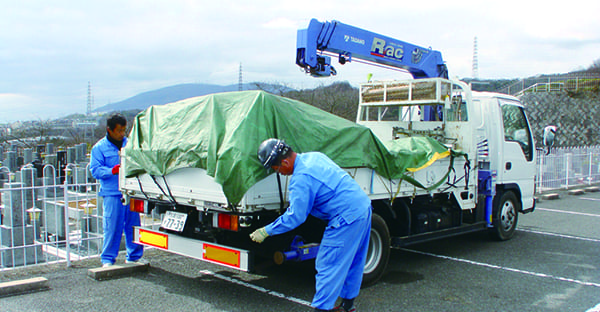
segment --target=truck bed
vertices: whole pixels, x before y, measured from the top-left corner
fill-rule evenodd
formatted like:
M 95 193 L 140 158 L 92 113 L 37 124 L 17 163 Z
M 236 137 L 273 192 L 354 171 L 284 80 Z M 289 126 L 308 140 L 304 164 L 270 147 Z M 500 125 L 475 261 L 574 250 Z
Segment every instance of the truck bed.
M 120 183 L 122 191 L 129 196 L 143 199 L 148 198 L 156 201 L 175 202 L 182 205 L 195 206 L 200 210 L 225 211 L 234 211 L 238 213 L 250 213 L 261 210 L 276 210 L 280 208 L 280 199 L 276 174 L 272 174 L 257 183 L 247 191 L 238 205 L 234 206 L 230 205 L 220 185 L 201 168 L 184 168 L 175 171 L 163 177 L 152 178 L 149 174 L 143 174 L 136 177 L 126 178 L 122 174 Z M 444 179 L 448 171 L 451 159 L 448 157 L 438 160 L 424 169 L 409 174 L 412 178 L 428 188 L 436 184 L 441 180 L 445 180 L 436 189 L 428 190 L 416 186 L 405 180 L 396 179 L 390 180 L 383 177 L 373 170 L 368 168 L 344 168 L 358 183 L 368 196 L 373 200 L 400 197 L 410 197 L 429 193 L 450 192 L 455 192 L 458 198 L 467 198 L 460 203 L 463 209 L 473 209 L 475 204 L 475 194 L 460 194 L 464 189 L 466 182 L 464 178 L 455 186 L 451 186 L 446 183 L 449 179 Z M 465 176 L 464 158 L 455 158 L 449 178 L 451 182 Z M 289 177 L 281 176 L 281 182 L 284 199 L 287 201 Z M 473 186 L 476 182 L 471 180 L 469 184 Z M 469 190 L 477 189 L 469 186 Z

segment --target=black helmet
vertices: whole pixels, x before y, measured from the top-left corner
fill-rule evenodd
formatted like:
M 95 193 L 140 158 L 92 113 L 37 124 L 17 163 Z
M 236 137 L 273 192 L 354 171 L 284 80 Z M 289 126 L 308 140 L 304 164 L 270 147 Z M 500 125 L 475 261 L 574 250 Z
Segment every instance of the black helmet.
M 280 155 L 286 154 L 290 148 L 286 143 L 282 140 L 272 138 L 266 140 L 261 143 L 258 149 L 258 159 L 266 169 L 270 168 L 276 162 Z

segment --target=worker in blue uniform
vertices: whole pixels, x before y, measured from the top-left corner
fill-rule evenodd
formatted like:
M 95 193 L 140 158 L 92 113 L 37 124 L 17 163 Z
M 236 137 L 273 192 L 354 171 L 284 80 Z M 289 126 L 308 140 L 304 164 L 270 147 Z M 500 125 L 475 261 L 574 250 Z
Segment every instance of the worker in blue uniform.
M 107 120 L 107 135 L 96 143 L 91 151 L 90 172 L 100 183 L 99 195 L 103 197 L 103 227 L 104 237 L 101 258 L 103 267 L 109 267 L 113 265 L 118 255 L 122 236 L 125 231 L 127 255 L 125 259 L 127 263 L 139 262 L 143 254 L 143 246 L 133 243 L 133 226 L 140 226 L 140 220 L 139 213 L 130 211 L 129 204 L 123 205 L 121 201 L 122 196 L 118 186 L 118 177 L 120 165 L 120 149 L 127 144 L 126 131 L 127 120 L 120 114 L 113 114 Z
M 276 139 L 267 139 L 258 148 L 258 157 L 265 168 L 271 168 L 282 175 L 291 175 L 289 190 L 289 208 L 273 222 L 253 232 L 250 236 L 253 241 L 260 243 L 269 236 L 285 233 L 301 225 L 310 214 L 328 222 L 318 252 L 315 264 L 317 272 L 316 279 L 316 291 L 312 303 L 316 311 L 356 311 L 354 300 L 359 294 L 368 247 L 371 223 L 371 202 L 366 194 L 348 173 L 343 170 L 324 154 L 318 152 L 296 153 L 284 141 Z M 334 307 L 339 296 L 342 300 L 341 305 Z

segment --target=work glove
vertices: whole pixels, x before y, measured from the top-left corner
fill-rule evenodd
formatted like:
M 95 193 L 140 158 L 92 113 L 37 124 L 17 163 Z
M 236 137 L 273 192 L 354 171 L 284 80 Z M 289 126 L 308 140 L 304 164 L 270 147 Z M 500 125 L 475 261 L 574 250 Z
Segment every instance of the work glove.
M 266 239 L 269 235 L 266 231 L 265 227 L 261 227 L 250 234 L 250 237 L 254 242 L 261 243 Z
M 115 175 L 119 173 L 120 164 L 115 165 L 112 169 L 112 174 Z

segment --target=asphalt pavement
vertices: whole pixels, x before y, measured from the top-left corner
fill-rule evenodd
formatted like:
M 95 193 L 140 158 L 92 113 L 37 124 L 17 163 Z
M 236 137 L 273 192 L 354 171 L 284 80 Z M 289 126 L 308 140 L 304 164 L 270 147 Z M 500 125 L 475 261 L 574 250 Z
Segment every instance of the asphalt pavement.
M 566 311 L 600 312 L 600 192 L 584 192 L 576 196 L 561 190 L 556 200 L 541 200 L 533 213 L 519 216 L 519 226 L 514 238 L 504 242 L 492 241 L 486 233 L 475 233 L 399 249 L 392 250 L 387 272 L 378 284 L 363 289 L 356 302 L 359 311 Z M 99 258 L 76 261 L 69 267 L 64 263 L 33 266 L 0 272 L 0 283 L 36 278 L 46 278 L 45 286 L 39 291 L 0 298 L 0 311 L 269 311 L 311 311 L 309 305 L 314 293 L 314 262 L 291 263 L 278 266 L 268 262 L 257 263 L 256 273 L 241 272 L 154 249 L 144 252 L 151 265 L 144 271 L 132 271 L 103 280 L 97 280 L 89 276 L 89 271 L 100 266 Z M 122 254 L 118 262 L 125 262 Z

